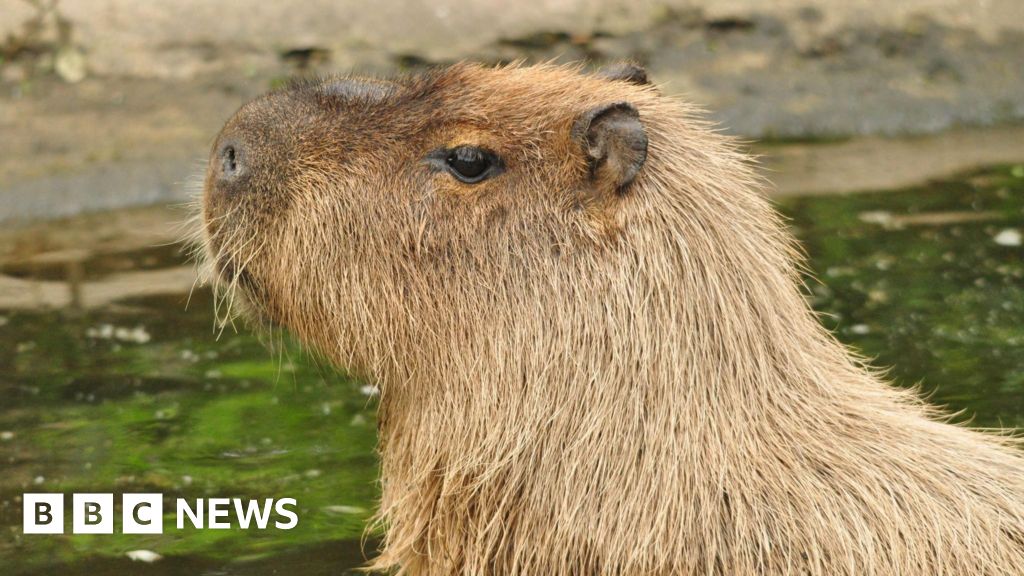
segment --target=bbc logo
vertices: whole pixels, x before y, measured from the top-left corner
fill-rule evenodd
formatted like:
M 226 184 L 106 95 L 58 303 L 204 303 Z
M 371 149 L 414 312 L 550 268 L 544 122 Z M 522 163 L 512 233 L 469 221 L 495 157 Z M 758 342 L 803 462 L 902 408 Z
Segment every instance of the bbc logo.
M 91 493 L 74 493 L 72 497 L 72 532 L 76 534 L 112 534 L 114 530 L 114 519 L 115 511 L 113 494 Z M 64 494 L 54 493 L 32 493 L 23 495 L 23 534 L 63 534 L 65 529 L 64 518 Z M 123 494 L 122 499 L 122 534 L 163 534 L 163 498 L 161 494 Z

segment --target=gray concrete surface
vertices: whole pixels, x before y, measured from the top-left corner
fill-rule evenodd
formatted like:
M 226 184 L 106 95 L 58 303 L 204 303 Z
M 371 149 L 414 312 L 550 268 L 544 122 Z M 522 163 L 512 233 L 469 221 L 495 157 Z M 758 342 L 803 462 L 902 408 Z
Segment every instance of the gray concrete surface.
M 497 63 L 515 59 L 602 62 L 630 59 L 641 61 L 664 91 L 703 104 L 726 131 L 752 139 L 818 141 L 938 134 L 1021 124 L 1024 115 L 1024 0 L 905 0 L 885 4 L 868 0 L 663 0 L 545 0 L 511 3 L 488 0 L 437 0 L 427 3 L 404 0 L 309 0 L 302 2 L 75 0 L 0 0 L 0 221 L 58 217 L 89 211 L 183 200 L 220 125 L 241 103 L 294 75 L 345 73 L 385 74 L 466 59 Z M 977 163 L 1011 160 L 1019 147 L 1004 137 L 981 136 L 972 141 L 972 154 L 945 153 L 943 162 L 903 160 L 943 173 L 966 157 Z M 782 172 L 783 189 L 810 191 L 824 180 L 800 186 Z M 878 187 L 874 181 L 845 172 L 846 186 Z
M 598 33 L 620 35 L 645 30 L 670 15 L 701 12 L 711 21 L 748 18 L 752 14 L 763 14 L 800 25 L 794 35 L 807 42 L 846 27 L 901 28 L 924 15 L 941 25 L 971 30 L 990 40 L 1007 30 L 1024 30 L 1021 0 L 901 0 L 893 3 L 870 0 L 543 0 L 510 3 L 499 0 L 305 0 L 301 2 L 254 2 L 246 0 L 177 0 L 162 2 L 130 0 L 62 0 L 55 11 L 71 25 L 72 41 L 87 53 L 89 66 L 98 74 L 185 78 L 227 66 L 258 66 L 275 57 L 275 51 L 319 46 L 339 55 L 344 65 L 360 65 L 360 56 L 373 52 L 416 55 L 430 61 L 470 57 L 495 42 L 528 36 L 538 31 L 561 32 L 576 36 Z M 38 12 L 35 3 L 48 4 L 54 0 L 0 0 L 0 37 L 16 34 Z

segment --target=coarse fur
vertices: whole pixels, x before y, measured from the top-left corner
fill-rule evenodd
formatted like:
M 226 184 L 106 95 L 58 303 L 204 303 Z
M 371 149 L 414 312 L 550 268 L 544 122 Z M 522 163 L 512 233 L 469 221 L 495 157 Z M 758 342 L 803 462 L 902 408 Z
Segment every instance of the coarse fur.
M 297 84 L 248 104 L 226 125 L 215 146 L 202 209 L 213 278 L 243 294 L 255 318 L 287 328 L 331 361 L 378 384 L 383 495 L 379 515 L 387 536 L 372 567 L 417 575 L 1019 575 L 1024 573 L 1024 461 L 1013 437 L 954 425 L 912 391 L 893 387 L 823 329 L 802 294 L 799 251 L 763 194 L 746 157 L 688 106 L 644 83 L 554 65 L 487 67 L 464 64 L 391 82 L 337 79 Z M 647 159 L 629 188 L 617 189 L 589 161 L 573 126 L 589 111 L 623 101 L 636 110 L 648 141 Z M 505 172 L 478 184 L 465 184 L 422 160 L 435 149 L 463 144 L 486 147 L 504 159 Z M 244 178 L 220 183 L 217 153 L 236 141 Z

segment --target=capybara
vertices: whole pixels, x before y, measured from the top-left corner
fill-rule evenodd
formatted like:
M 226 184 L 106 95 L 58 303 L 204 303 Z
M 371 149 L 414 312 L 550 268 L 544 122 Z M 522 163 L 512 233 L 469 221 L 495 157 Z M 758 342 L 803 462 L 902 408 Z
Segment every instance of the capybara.
M 426 575 L 1024 575 L 1024 458 L 1012 435 L 957 426 L 913 391 L 894 387 L 823 328 L 803 296 L 800 250 L 767 200 L 746 156 L 688 105 L 661 93 L 637 66 L 624 65 L 587 75 L 580 67 L 460 65 L 388 81 L 341 78 L 299 82 L 244 105 L 219 133 L 211 153 L 202 208 L 209 275 L 259 323 L 283 327 L 338 366 L 378 384 L 382 496 L 379 518 L 386 535 L 373 568 Z

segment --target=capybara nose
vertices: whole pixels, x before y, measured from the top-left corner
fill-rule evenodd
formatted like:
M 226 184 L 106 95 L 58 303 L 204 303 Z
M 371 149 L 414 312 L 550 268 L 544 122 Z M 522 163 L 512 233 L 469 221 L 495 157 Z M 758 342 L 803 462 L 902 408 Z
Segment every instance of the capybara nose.
M 238 184 L 245 176 L 247 172 L 246 160 L 247 154 L 244 144 L 235 137 L 220 143 L 212 159 L 216 173 L 215 184 L 217 191 L 227 194 L 235 192 Z

